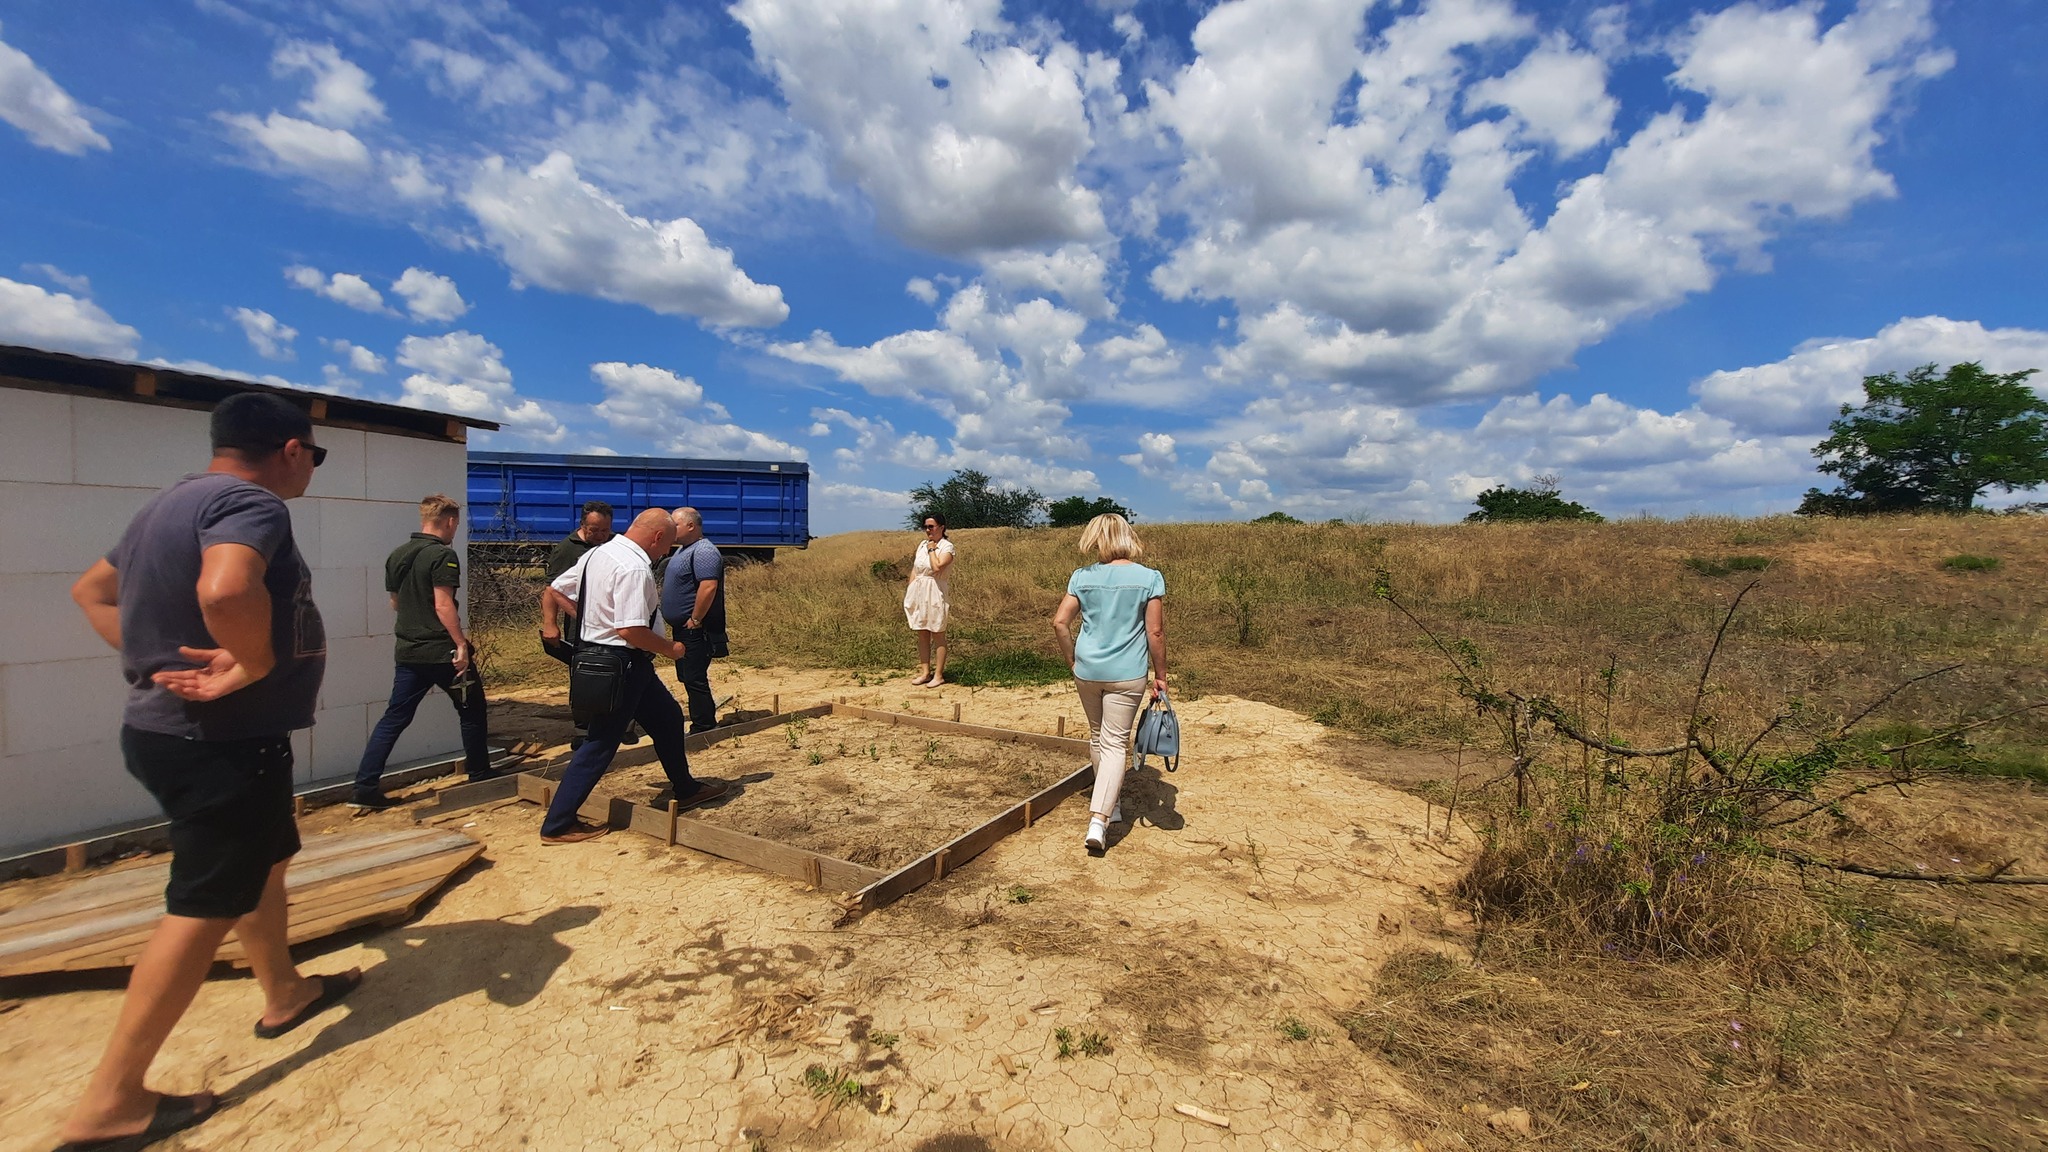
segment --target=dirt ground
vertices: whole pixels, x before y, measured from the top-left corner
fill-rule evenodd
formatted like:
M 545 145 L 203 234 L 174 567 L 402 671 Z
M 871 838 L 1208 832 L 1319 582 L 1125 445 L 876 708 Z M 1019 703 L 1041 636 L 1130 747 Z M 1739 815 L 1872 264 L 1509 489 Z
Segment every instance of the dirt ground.
M 1355 747 L 1338 763 L 1324 756 L 1321 727 L 1269 706 L 1216 695 L 1182 706 L 1186 764 L 1178 774 L 1133 773 L 1123 803 L 1132 819 L 1100 860 L 1084 854 L 1085 798 L 1077 797 L 940 882 L 842 929 L 829 893 L 625 833 L 584 845 L 542 846 L 536 808 L 511 802 L 447 818 L 488 850 L 410 925 L 319 941 L 301 950 L 310 972 L 362 965 L 369 977 L 347 1006 L 280 1042 L 255 1041 L 248 1028 L 259 1002 L 248 979 L 224 974 L 209 982 L 160 1057 L 152 1083 L 168 1091 L 221 1090 L 230 1106 L 167 1149 L 651 1148 L 740 1149 L 1406 1149 L 1405 1098 L 1394 1076 L 1348 1041 L 1339 1020 L 1367 997 L 1382 959 L 1416 943 L 1453 949 L 1465 925 L 1438 904 L 1470 844 L 1425 837 L 1425 802 L 1364 778 Z M 0 1096 L 0 1150 L 44 1148 L 99 1053 L 119 1000 L 118 979 L 45 980 L 1 987 Z M 837 700 L 929 715 L 1042 732 L 1081 730 L 1078 703 L 1067 688 L 922 690 L 847 674 L 719 666 L 715 686 L 743 714 Z M 554 743 L 567 733 L 555 703 L 543 694 L 493 710 L 497 736 Z M 306 818 L 307 836 L 411 820 L 405 811 L 359 816 L 325 808 Z M 1227 1130 L 1175 1111 L 1181 1104 L 1229 1119 Z M 5 893 L 13 903 L 48 880 Z
M 693 814 L 707 823 L 805 848 L 876 869 L 895 870 L 1084 767 L 1086 758 L 1027 746 L 898 728 L 888 724 L 842 717 L 815 717 L 717 744 L 691 756 L 693 776 L 737 782 L 742 794 Z M 642 803 L 666 802 L 667 780 L 657 763 L 609 774 L 599 790 Z

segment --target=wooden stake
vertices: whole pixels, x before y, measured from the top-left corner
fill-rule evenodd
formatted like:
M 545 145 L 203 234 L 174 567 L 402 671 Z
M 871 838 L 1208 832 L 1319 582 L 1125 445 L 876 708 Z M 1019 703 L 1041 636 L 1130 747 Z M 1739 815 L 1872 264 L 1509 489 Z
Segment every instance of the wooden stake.
M 961 721 L 962 705 L 956 701 L 953 707 L 953 722 L 957 723 Z
M 303 818 L 307 811 L 307 805 L 306 798 L 302 795 L 295 795 L 293 799 L 294 818 Z
M 1033 802 L 1029 799 L 1025 799 L 1023 806 L 1023 815 L 1024 827 L 1027 829 L 1031 827 L 1034 821 Z
M 1066 726 L 1065 717 L 1062 715 L 1057 718 L 1056 729 L 1056 735 L 1064 737 Z
M 934 863 L 934 881 L 942 879 L 946 873 L 948 860 L 950 853 L 950 849 L 941 849 L 936 855 Z
M 87 845 L 83 843 L 74 843 L 66 846 L 64 872 L 74 872 L 82 870 L 87 866 Z
M 680 808 L 678 800 L 671 799 L 668 806 L 667 837 L 667 844 L 672 847 L 676 844 Z
M 776 694 L 772 697 L 771 714 L 776 715 L 780 715 L 780 694 Z
M 543 807 L 551 807 L 554 793 L 554 789 L 552 785 L 542 787 L 542 798 L 541 802 Z
M 805 860 L 806 879 L 813 889 L 818 889 L 823 887 L 822 864 L 816 857 L 810 857 Z

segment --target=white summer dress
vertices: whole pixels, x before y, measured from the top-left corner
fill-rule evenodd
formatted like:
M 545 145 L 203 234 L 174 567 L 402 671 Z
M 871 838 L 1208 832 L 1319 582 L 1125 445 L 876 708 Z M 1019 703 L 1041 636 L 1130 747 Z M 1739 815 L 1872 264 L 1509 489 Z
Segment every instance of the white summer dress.
M 920 542 L 913 566 L 913 575 L 904 597 L 903 606 L 911 630 L 941 632 L 946 629 L 948 614 L 948 572 L 934 572 L 934 559 L 940 555 L 952 555 L 955 547 L 950 540 L 942 538 L 935 547 L 927 541 Z

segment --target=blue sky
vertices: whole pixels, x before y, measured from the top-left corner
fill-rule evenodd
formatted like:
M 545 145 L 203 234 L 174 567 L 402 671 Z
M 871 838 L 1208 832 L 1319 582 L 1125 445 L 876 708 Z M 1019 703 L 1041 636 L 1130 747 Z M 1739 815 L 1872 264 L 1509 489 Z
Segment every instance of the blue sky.
M 2048 366 L 2043 124 L 2048 121 L 2048 10 L 2033 0 L 1875 0 L 1721 5 L 1470 0 L 1233 0 L 1229 3 L 753 0 L 721 5 L 428 0 L 0 0 L 0 341 L 193 366 L 498 419 L 489 448 L 810 460 L 816 533 L 900 524 L 908 488 L 967 466 L 1053 496 L 1111 494 L 1149 520 L 1246 518 L 1279 508 L 1310 518 L 1454 519 L 1485 486 L 1558 476 L 1569 496 L 1612 514 L 1783 511 L 1815 480 L 1808 451 L 1865 373 L 1974 359 L 1999 372 Z

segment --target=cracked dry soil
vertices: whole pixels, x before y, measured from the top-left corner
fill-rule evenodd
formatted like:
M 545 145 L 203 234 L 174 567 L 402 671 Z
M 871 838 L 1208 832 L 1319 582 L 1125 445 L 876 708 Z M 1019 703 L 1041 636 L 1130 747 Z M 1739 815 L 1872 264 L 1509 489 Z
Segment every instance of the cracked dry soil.
M 308 972 L 364 966 L 368 979 L 345 1007 L 278 1042 L 252 1038 L 253 983 L 219 969 L 166 1045 L 151 1082 L 166 1091 L 222 1091 L 228 1106 L 163 1149 L 752 1149 L 891 1148 L 926 1152 L 1057 1149 L 1403 1149 L 1407 1097 L 1393 1075 L 1350 1043 L 1340 1021 L 1368 996 L 1381 959 L 1419 941 L 1453 949 L 1465 926 L 1437 905 L 1468 845 L 1424 839 L 1425 804 L 1320 755 L 1323 730 L 1295 714 L 1231 697 L 1208 697 L 1181 705 L 1187 761 L 1179 773 L 1134 772 L 1123 803 L 1132 820 L 1101 860 L 1084 855 L 1085 796 L 1074 798 L 940 882 L 844 928 L 830 893 L 625 833 L 573 847 L 539 844 L 537 808 L 513 803 L 459 814 L 445 822 L 483 840 L 487 853 L 408 925 L 329 938 L 299 949 Z M 99 1054 L 120 1000 L 117 979 L 73 979 L 0 992 L 21 1002 L 0 1015 L 0 1150 L 44 1149 Z M 1034 731 L 1081 730 L 1079 707 L 1067 688 L 919 690 L 895 681 L 869 687 L 842 673 L 722 667 L 718 686 L 746 710 L 838 700 L 930 715 Z M 354 818 L 330 808 L 307 817 L 306 836 L 410 819 L 403 811 Z M 1183 1103 L 1230 1120 L 1226 1130 L 1175 1111 Z M 508 708 L 545 736 L 546 708 Z

